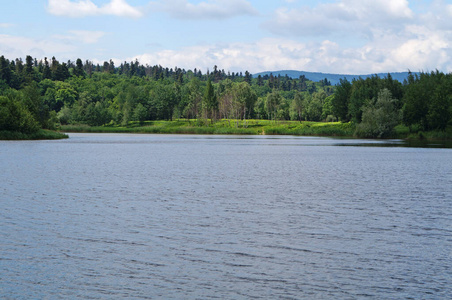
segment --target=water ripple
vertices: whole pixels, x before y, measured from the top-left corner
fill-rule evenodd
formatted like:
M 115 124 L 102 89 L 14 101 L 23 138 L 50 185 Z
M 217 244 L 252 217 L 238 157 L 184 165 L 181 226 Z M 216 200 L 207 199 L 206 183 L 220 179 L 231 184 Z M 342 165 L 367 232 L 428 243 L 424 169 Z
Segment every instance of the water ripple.
M 130 135 L 77 135 L 67 141 L 51 141 L 0 143 L 0 191 L 2 195 L 0 217 L 0 299 L 118 299 L 247 299 L 254 298 L 277 299 L 448 299 L 452 293 L 452 150 L 446 149 L 352 147 L 357 141 L 344 141 L 340 147 L 332 140 L 317 138 L 255 138 Z

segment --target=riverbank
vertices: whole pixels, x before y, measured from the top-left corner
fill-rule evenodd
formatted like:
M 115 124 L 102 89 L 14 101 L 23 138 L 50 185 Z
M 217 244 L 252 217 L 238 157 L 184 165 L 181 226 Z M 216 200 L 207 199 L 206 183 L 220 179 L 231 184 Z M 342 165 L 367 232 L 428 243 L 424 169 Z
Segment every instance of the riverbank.
M 67 125 L 61 126 L 61 131 L 68 132 L 118 133 L 144 133 L 177 134 L 227 134 L 250 135 L 293 135 L 316 136 L 331 136 L 352 137 L 355 130 L 355 125 L 350 123 L 330 122 L 308 122 L 286 121 L 252 120 L 220 120 L 213 123 L 205 120 L 176 120 L 174 121 L 149 121 L 142 124 L 131 122 L 127 126 L 113 125 L 98 126 L 78 125 Z
M 224 134 L 247 135 L 282 135 L 315 136 L 340 137 L 352 138 L 356 137 L 355 133 L 356 127 L 353 123 L 330 122 L 288 121 L 252 120 L 220 120 L 212 123 L 208 120 L 176 120 L 172 121 L 147 121 L 141 124 L 137 122 L 130 122 L 127 126 L 110 124 L 102 126 L 74 125 L 62 125 L 59 131 L 66 132 L 99 133 L 137 133 L 160 134 Z M 407 126 L 399 125 L 395 127 L 394 134 L 389 138 L 412 140 L 445 140 L 452 141 L 452 127 L 445 131 L 432 131 L 410 130 Z
M 41 129 L 34 133 L 24 133 L 12 131 L 0 131 L 0 140 L 46 140 L 63 139 L 68 138 L 68 135 L 61 132 L 57 132 L 48 130 Z

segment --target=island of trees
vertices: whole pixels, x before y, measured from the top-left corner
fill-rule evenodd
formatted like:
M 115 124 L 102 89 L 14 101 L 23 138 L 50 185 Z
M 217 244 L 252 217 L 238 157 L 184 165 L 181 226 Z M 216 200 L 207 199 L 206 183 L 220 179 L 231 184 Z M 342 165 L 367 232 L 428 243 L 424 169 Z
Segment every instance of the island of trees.
M 327 79 L 314 82 L 303 76 L 296 78 L 269 75 L 254 77 L 247 71 L 243 73 L 225 72 L 216 66 L 204 73 L 197 69 L 165 68 L 159 65 L 142 65 L 138 61 L 122 63 L 117 67 L 112 60 L 106 61 L 101 65 L 79 59 L 75 61 L 60 62 L 56 58 L 40 60 L 27 55 L 25 62 L 21 59 L 10 60 L 0 56 L 0 138 L 37 138 L 50 135 L 49 130 L 105 130 L 118 131 L 135 128 L 137 132 L 247 133 L 284 134 L 342 135 L 376 138 L 423 136 L 430 132 L 433 137 L 450 137 L 450 130 L 452 111 L 452 76 L 438 71 L 428 73 L 410 74 L 404 82 L 393 80 L 390 74 L 383 78 L 375 76 L 350 82 L 345 79 L 333 87 Z M 155 126 L 161 120 L 171 121 L 172 131 L 155 131 Z M 184 128 L 177 130 L 177 123 Z

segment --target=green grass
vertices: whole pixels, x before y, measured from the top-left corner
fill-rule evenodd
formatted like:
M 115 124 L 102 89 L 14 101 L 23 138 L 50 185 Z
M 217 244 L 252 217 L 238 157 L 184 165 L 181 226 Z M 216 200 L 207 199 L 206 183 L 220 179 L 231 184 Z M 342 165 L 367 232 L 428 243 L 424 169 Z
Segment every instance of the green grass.
M 314 122 L 282 121 L 258 120 L 219 120 L 213 123 L 208 120 L 177 120 L 173 121 L 149 121 L 142 124 L 135 122 L 130 122 L 127 126 L 115 125 L 111 124 L 102 126 L 74 125 L 67 125 L 61 126 L 61 131 L 68 132 L 124 133 L 142 133 L 165 134 L 225 134 L 248 135 L 305 135 L 328 136 L 353 136 L 354 128 L 354 124 L 336 122 L 332 123 Z
M 265 134 L 284 135 L 316 136 L 352 137 L 355 130 L 355 126 L 351 123 L 329 122 L 290 122 L 290 123 L 275 125 L 264 128 Z
M 10 131 L 0 131 L 0 140 L 46 140 L 61 139 L 68 138 L 68 135 L 58 132 L 47 130 L 41 129 L 35 133 L 25 134 L 25 133 Z
M 355 133 L 356 127 L 353 123 L 330 122 L 286 121 L 254 120 L 218 120 L 212 123 L 210 120 L 180 120 L 170 121 L 147 121 L 142 124 L 135 122 L 131 122 L 126 126 L 112 124 L 101 126 L 75 125 L 67 125 L 61 126 L 61 131 L 66 132 L 119 133 L 175 134 L 221 134 L 248 135 L 287 135 L 310 136 L 349 137 L 356 137 Z M 446 131 L 435 131 L 423 132 L 414 127 L 410 130 L 407 126 L 401 125 L 397 125 L 391 138 L 419 140 L 452 140 L 452 128 L 449 127 Z

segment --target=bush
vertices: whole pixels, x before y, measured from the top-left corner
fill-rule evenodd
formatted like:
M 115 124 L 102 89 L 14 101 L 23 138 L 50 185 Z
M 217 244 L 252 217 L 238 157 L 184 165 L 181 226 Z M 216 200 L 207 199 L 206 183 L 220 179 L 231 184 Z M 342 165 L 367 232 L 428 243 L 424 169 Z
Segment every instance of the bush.
M 368 104 L 363 108 L 362 121 L 357 127 L 355 134 L 360 137 L 369 138 L 387 138 L 394 134 L 394 127 L 399 124 L 400 119 L 400 114 L 395 105 L 395 101 L 392 97 L 391 92 L 386 88 L 381 90 L 375 104 Z
M 68 135 L 62 133 L 41 129 L 33 133 L 26 133 L 14 131 L 0 131 L 0 140 L 42 140 L 59 139 L 68 138 Z
M 24 133 L 28 134 L 37 132 L 40 128 L 38 123 L 24 104 L 18 101 L 15 101 L 7 97 L 0 96 L 0 131 L 12 131 Z

